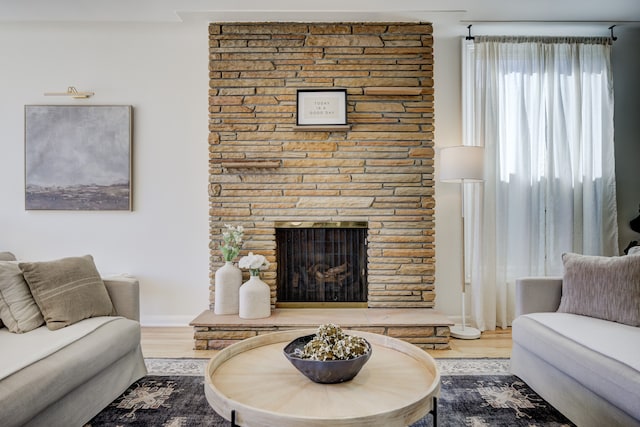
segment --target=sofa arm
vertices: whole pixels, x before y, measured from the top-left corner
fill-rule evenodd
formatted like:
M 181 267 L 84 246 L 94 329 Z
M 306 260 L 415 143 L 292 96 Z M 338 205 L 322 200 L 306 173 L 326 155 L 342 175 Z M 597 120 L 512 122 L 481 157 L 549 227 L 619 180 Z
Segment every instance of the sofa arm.
M 525 314 L 537 312 L 556 312 L 560 304 L 562 285 L 562 278 L 558 277 L 528 277 L 516 279 L 515 310 L 516 317 Z
M 113 305 L 118 315 L 134 320 L 139 321 L 140 319 L 139 292 L 139 283 L 137 279 L 123 276 L 103 278 L 105 284 Z

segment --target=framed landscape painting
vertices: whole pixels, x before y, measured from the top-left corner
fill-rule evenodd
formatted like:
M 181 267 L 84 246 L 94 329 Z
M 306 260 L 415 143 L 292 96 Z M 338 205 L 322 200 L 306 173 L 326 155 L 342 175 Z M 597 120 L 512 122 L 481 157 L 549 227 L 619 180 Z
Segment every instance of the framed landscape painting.
M 25 206 L 27 210 L 131 210 L 132 106 L 119 106 L 25 105 Z

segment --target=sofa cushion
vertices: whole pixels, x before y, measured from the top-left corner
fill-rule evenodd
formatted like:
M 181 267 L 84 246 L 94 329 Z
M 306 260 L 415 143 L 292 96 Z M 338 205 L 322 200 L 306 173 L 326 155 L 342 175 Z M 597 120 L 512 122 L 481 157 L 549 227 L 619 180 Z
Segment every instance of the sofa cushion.
M 20 268 L 49 329 L 56 330 L 89 317 L 115 315 L 114 309 L 105 286 L 95 266 L 93 259 L 90 255 L 80 257 L 73 257 L 44 262 L 23 262 L 19 263 Z
M 640 328 L 586 316 L 564 313 L 531 313 L 517 318 L 513 323 L 513 342 L 555 367 L 601 397 L 637 419 L 640 419 L 640 386 L 640 357 Z
M 640 255 L 632 255 L 617 257 L 588 256 L 570 253 L 564 253 L 563 257 L 564 271 L 561 301 L 558 312 L 579 314 L 622 323 L 633 326 L 640 326 Z
M 111 370 L 111 378 L 107 381 L 103 381 L 103 389 L 95 396 L 88 395 L 77 399 L 80 405 L 83 399 L 90 401 L 102 400 L 105 395 L 110 396 L 107 401 L 112 401 L 125 390 L 128 385 L 145 374 L 144 362 L 140 353 L 140 326 L 138 322 L 122 318 L 116 318 L 90 332 L 80 339 L 63 347 L 46 357 L 3 379 L 0 384 L 0 420 L 6 421 L 2 426 L 41 425 L 84 425 L 84 423 L 36 422 L 31 421 L 35 415 L 47 411 L 53 406 L 61 405 L 68 395 L 86 384 L 94 381 L 106 370 Z M 43 335 L 50 335 L 52 340 L 44 339 L 48 343 L 55 343 L 55 336 L 59 331 L 49 331 L 43 327 Z M 135 363 L 118 364 L 119 360 L 127 359 L 134 354 L 139 354 Z M 31 334 L 16 335 L 7 333 L 12 340 L 25 338 Z M 127 384 L 114 391 L 112 385 Z M 70 326 L 70 328 L 83 327 L 81 322 Z M 0 348 L 4 348 L 1 334 L 0 336 Z M 125 381 L 120 381 L 121 376 Z
M 0 367 L 0 381 L 9 376 L 41 360 L 45 359 L 51 355 L 90 334 L 97 329 L 120 318 L 112 316 L 102 316 L 83 320 L 58 331 L 51 331 L 44 325 L 25 334 L 13 334 L 6 330 L 0 332 L 0 344 L 3 349 Z
M 30 290 L 16 261 L 0 261 L 0 317 L 9 330 L 14 333 L 22 333 L 30 331 L 42 325 L 44 322 L 42 315 L 31 294 Z

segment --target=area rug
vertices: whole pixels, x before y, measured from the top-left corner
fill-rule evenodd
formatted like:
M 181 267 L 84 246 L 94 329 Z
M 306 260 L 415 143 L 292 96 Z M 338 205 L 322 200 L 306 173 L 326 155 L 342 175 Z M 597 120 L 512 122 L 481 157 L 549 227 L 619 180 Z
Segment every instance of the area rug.
M 575 426 L 515 376 L 508 374 L 508 359 L 437 359 L 441 372 L 442 381 L 441 394 L 438 404 L 438 425 L 444 427 L 534 427 L 538 426 L 561 427 Z M 230 423 L 213 411 L 206 400 L 203 390 L 203 375 L 207 360 L 199 359 L 145 359 L 150 374 L 133 384 L 128 390 L 88 423 L 85 427 L 115 426 L 204 427 L 230 427 Z M 411 427 L 431 427 L 433 418 L 429 415 L 416 423 Z

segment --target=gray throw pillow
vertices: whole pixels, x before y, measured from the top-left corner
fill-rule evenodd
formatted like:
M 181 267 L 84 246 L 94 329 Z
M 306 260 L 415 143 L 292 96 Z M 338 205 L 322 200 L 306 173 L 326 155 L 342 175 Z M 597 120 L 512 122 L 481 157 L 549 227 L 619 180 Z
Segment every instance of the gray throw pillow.
M 0 261 L 15 261 L 16 259 L 14 254 L 10 252 L 4 251 L 0 251 Z
M 32 296 L 28 286 L 16 261 L 0 261 L 0 317 L 9 330 L 14 333 L 22 333 L 30 331 L 37 328 L 43 324 L 44 320 L 41 313 Z
M 16 259 L 14 254 L 10 252 L 2 251 L 4 252 L 0 252 L 0 261 L 15 261 Z M 0 328 L 4 327 L 4 325 L 1 318 L 0 319 Z
M 49 329 L 56 330 L 90 317 L 115 315 L 115 311 L 105 285 L 100 276 L 90 255 L 80 257 L 73 257 L 45 262 L 20 262 L 19 266 Z
M 617 322 L 633 326 L 640 326 L 640 255 L 632 255 L 612 257 L 588 256 L 570 253 L 564 253 L 563 257 L 564 271 L 561 302 L 558 311 L 583 315 Z

